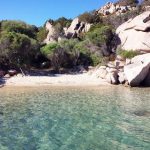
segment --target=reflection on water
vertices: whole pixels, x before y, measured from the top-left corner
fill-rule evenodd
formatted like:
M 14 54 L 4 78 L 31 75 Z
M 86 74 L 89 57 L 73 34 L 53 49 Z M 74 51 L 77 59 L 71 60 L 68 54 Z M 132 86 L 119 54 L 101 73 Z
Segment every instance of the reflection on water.
M 121 87 L 111 87 L 71 88 L 72 87 L 64 88 L 60 87 L 50 88 L 43 87 L 35 88 L 4 88 L 0 89 L 0 150 L 129 150 L 150 150 L 150 88 L 132 88 L 132 89 Z

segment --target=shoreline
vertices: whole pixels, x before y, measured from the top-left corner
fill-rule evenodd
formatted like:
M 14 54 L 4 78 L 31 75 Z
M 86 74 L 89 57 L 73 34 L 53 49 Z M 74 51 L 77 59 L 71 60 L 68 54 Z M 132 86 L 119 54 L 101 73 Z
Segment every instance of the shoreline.
M 0 87 L 6 87 L 11 86 L 9 87 L 15 86 L 20 87 L 29 87 L 46 86 L 77 86 L 75 87 L 82 86 L 101 86 L 101 85 L 105 86 L 109 86 L 112 84 L 107 83 L 106 80 L 99 78 L 98 78 L 93 75 L 89 75 L 88 73 L 85 73 L 81 74 L 74 74 L 76 75 L 68 74 L 56 74 L 53 76 L 26 76 L 20 77 L 22 76 L 15 76 L 7 79 L 3 79 L 2 78 Z

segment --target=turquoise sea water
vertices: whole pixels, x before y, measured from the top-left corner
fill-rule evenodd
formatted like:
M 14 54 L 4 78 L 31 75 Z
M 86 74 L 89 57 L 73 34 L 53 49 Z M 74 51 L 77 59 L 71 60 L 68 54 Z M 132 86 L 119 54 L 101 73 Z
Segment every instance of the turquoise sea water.
M 52 88 L 47 87 L 31 88 L 0 88 L 0 150 L 150 150 L 150 88 L 127 88 L 115 86 L 116 87 L 94 87 L 88 88 L 84 87 L 80 88 L 70 87 L 58 87 Z

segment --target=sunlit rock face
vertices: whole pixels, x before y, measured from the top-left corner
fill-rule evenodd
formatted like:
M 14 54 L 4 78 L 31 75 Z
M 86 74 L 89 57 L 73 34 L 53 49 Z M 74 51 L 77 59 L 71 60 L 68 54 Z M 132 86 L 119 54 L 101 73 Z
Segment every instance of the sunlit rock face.
M 72 22 L 69 28 L 67 29 L 65 29 L 65 36 L 69 38 L 79 37 L 77 36 L 81 33 L 83 33 L 88 32 L 91 26 L 91 24 L 83 22 L 81 22 L 80 23 L 79 18 L 75 18 Z
M 98 12 L 98 13 L 104 16 L 106 16 L 112 14 L 116 14 L 117 15 L 125 13 L 128 11 L 136 9 L 135 7 L 128 6 L 124 5 L 116 4 L 118 3 L 107 2 L 106 5 L 105 5 L 96 11 Z
M 121 41 L 121 45 L 122 49 L 127 50 L 132 50 L 136 51 L 137 50 L 139 51 L 150 52 L 150 11 L 147 11 L 138 16 L 134 18 L 129 20 L 121 25 L 117 28 L 116 33 L 119 37 Z
M 51 24 L 48 20 L 47 22 L 45 26 L 45 27 L 48 32 L 46 39 L 45 38 L 44 43 L 48 44 L 51 43 L 58 42 L 67 38 L 69 39 L 71 38 L 75 38 L 79 37 L 80 32 L 81 33 L 85 33 L 88 32 L 91 27 L 92 24 L 87 23 L 79 21 L 79 18 L 75 18 L 72 22 L 69 28 L 67 28 L 65 27 L 62 32 L 63 33 L 58 33 L 55 29 L 55 28 L 52 23 Z
M 44 43 L 48 44 L 51 43 L 58 41 L 57 40 L 55 36 L 56 33 L 55 30 L 54 26 L 53 26 L 48 20 L 45 26 L 45 27 L 48 32 L 47 38 L 44 40 Z
M 150 53 L 142 55 L 140 55 L 135 57 L 131 60 L 131 64 L 125 66 L 124 68 L 124 72 L 130 85 L 133 86 L 138 86 L 144 81 L 146 85 L 149 81 L 147 80 L 149 80 L 149 76 L 150 62 Z

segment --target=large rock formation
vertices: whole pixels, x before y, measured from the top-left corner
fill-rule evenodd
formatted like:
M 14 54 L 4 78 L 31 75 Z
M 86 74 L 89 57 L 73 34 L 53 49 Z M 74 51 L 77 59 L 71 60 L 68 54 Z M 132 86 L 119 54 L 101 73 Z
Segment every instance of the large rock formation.
M 147 11 L 138 16 L 133 19 L 131 19 L 124 23 L 120 26 L 117 28 L 116 32 L 119 37 L 121 41 L 121 45 L 122 49 L 127 50 L 137 50 L 141 51 L 150 52 L 150 11 Z
M 124 5 L 116 4 L 115 4 L 111 2 L 107 2 L 109 3 L 106 3 L 106 5 L 102 7 L 98 10 L 97 11 L 98 13 L 103 15 L 106 16 L 112 14 L 117 14 L 117 15 L 125 13 L 128 11 L 133 10 L 136 8 L 134 7 Z
M 71 38 L 78 37 L 80 33 L 83 33 L 88 32 L 91 26 L 91 24 L 83 22 L 81 22 L 80 23 L 79 18 L 75 18 L 72 22 L 69 28 L 67 30 L 65 27 L 65 33 L 66 37 Z
M 142 55 L 140 55 L 135 57 L 131 60 L 131 64 L 125 66 L 124 68 L 124 72 L 128 81 L 131 86 L 139 86 L 144 80 L 144 79 L 148 78 L 149 71 L 150 67 L 150 53 Z
M 45 43 L 47 44 L 52 43 L 57 41 L 55 29 L 52 24 L 48 21 L 47 20 L 45 27 L 48 32 L 47 38 L 44 40 L 44 44 Z
M 57 42 L 63 39 L 68 38 L 74 38 L 78 37 L 80 33 L 83 33 L 88 32 L 91 26 L 91 24 L 83 22 L 81 22 L 80 23 L 79 18 L 75 18 L 72 22 L 69 28 L 64 28 L 62 32 L 63 33 L 57 33 L 54 26 L 48 21 L 47 20 L 46 25 L 45 27 L 48 32 L 47 38 L 44 41 L 44 43 L 48 44 L 50 43 Z
M 131 86 L 150 86 L 150 53 L 146 53 L 148 54 L 139 55 L 133 58 L 129 61 L 128 59 L 127 63 L 128 61 L 127 65 L 125 60 L 116 58 L 116 60 L 112 62 L 110 62 L 105 66 L 98 67 L 91 73 L 95 76 L 99 78 L 105 79 L 108 83 L 115 84 L 124 84 L 125 82 L 126 86 L 128 84 Z

